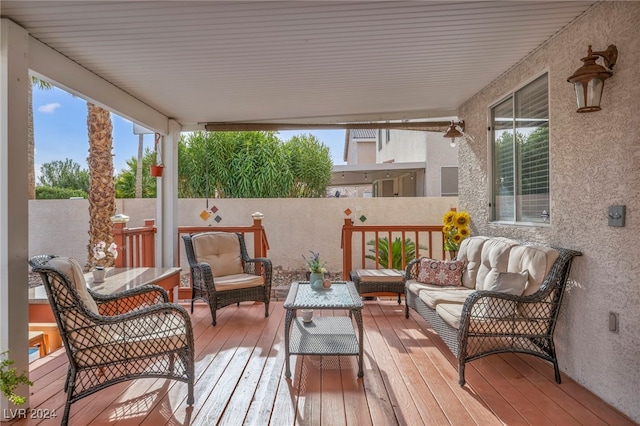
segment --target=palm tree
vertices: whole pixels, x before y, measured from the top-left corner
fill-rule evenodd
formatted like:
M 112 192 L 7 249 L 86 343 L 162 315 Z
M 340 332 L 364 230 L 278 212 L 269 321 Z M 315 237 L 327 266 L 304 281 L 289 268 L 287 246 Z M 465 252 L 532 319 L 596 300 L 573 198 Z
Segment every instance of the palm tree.
M 114 172 L 112 154 L 112 125 L 110 112 L 100 107 L 88 102 L 88 116 L 87 120 L 89 141 L 89 152 L 88 163 L 90 179 L 89 188 L 89 235 L 88 258 L 89 264 L 96 264 L 92 249 L 98 242 L 105 242 L 108 247 L 113 241 L 111 217 L 115 215 L 116 210 L 115 201 L 115 191 Z M 110 255 L 101 260 L 100 266 L 113 266 L 113 259 Z
M 376 254 L 375 245 L 375 240 L 371 240 L 367 242 L 367 245 L 374 247 L 369 249 L 372 254 L 365 255 L 365 258 L 375 261 L 383 268 L 390 269 L 403 269 L 402 258 L 402 240 L 398 237 L 395 238 L 391 245 L 392 264 L 389 267 L 389 241 L 388 237 L 378 238 L 378 248 Z M 409 238 L 407 238 L 404 243 L 404 258 L 406 263 L 407 263 L 416 258 L 416 247 L 414 242 Z M 421 245 L 419 249 L 427 249 L 427 247 Z
M 49 83 L 41 80 L 31 75 L 31 84 L 28 85 L 28 141 L 27 139 L 28 147 L 28 195 L 29 199 L 35 199 L 35 151 L 34 125 L 33 118 L 33 86 L 35 85 L 39 88 L 45 90 L 49 90 L 54 87 Z

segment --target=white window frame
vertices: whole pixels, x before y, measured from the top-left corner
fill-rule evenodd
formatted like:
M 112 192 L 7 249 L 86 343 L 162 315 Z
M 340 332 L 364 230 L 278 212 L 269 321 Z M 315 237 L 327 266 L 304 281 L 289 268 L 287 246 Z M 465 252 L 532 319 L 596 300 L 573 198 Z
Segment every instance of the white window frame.
M 551 116 L 551 102 L 550 83 L 551 79 L 549 70 L 545 69 L 509 92 L 500 97 L 499 99 L 489 105 L 487 113 L 487 133 L 488 157 L 487 161 L 488 169 L 488 193 L 490 194 L 489 207 L 489 212 L 490 222 L 494 224 L 517 225 L 524 226 L 547 227 L 551 226 L 552 217 L 550 208 L 552 196 L 551 179 L 552 175 L 550 162 L 551 158 L 551 137 L 549 134 L 549 168 L 548 172 L 549 188 L 548 200 L 549 198 L 548 219 L 544 222 L 518 221 L 517 203 L 517 197 L 514 197 L 514 220 L 496 219 L 495 202 L 495 193 L 494 178 L 495 174 L 494 165 L 494 151 L 493 128 L 492 113 L 494 108 L 509 98 L 515 99 L 515 94 L 535 81 L 546 74 L 547 75 L 548 111 L 548 120 L 550 128 Z

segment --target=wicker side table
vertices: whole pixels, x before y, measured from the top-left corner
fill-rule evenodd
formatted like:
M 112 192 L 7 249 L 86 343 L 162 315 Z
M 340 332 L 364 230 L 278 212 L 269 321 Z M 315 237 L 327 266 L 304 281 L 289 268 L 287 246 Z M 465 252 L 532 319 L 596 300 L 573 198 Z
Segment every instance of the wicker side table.
M 285 320 L 285 349 L 286 369 L 285 374 L 287 378 L 291 377 L 290 364 L 290 355 L 350 355 L 358 357 L 358 377 L 363 377 L 363 332 L 362 313 L 363 303 L 353 284 L 349 282 L 333 282 L 330 289 L 320 290 L 313 290 L 308 282 L 293 282 L 283 307 L 286 311 Z M 349 312 L 349 316 L 313 317 L 312 322 L 306 323 L 297 317 L 297 311 L 302 309 L 327 310 L 343 309 Z
M 351 271 L 350 278 L 360 295 L 372 293 L 393 293 L 398 295 L 398 304 L 401 304 L 401 297 L 405 291 L 405 284 L 406 280 L 403 272 L 395 269 L 362 269 L 360 270 Z

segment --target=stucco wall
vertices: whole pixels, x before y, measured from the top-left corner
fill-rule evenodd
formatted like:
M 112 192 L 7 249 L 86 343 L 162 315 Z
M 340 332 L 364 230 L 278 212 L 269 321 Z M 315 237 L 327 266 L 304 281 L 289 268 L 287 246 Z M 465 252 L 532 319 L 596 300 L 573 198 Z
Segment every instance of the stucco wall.
M 266 231 L 270 247 L 268 254 L 274 266 L 286 269 L 304 269 L 302 254 L 308 255 L 310 250 L 320 252 L 331 272 L 342 271 L 341 229 L 345 218 L 350 217 L 357 224 L 374 225 L 378 224 L 399 225 L 440 225 L 443 213 L 457 205 L 457 198 L 400 197 L 396 198 L 368 198 L 266 199 L 209 199 L 209 207 L 217 206 L 217 214 L 222 218 L 219 226 L 251 226 L 253 221 L 250 215 L 258 210 L 264 214 L 263 225 Z M 30 235 L 29 240 L 29 255 L 52 254 L 71 256 L 83 260 L 87 260 L 88 226 L 88 200 L 38 200 L 29 202 Z M 117 213 L 130 216 L 129 227 L 141 226 L 145 220 L 156 217 L 156 199 L 129 199 L 117 201 Z M 199 216 L 206 206 L 206 199 L 180 199 L 178 203 L 178 222 L 180 226 L 216 226 L 215 215 L 205 222 Z M 188 264 L 181 248 L 181 264 L 184 268 Z M 354 213 L 347 217 L 344 211 L 348 208 Z M 358 220 L 363 214 L 366 218 L 365 223 Z M 252 250 L 252 243 L 248 240 L 248 248 Z
M 573 263 L 571 288 L 566 295 L 555 337 L 561 370 L 634 419 L 640 421 L 638 398 L 640 382 L 640 246 L 637 242 L 640 231 L 640 126 L 640 89 L 638 68 L 640 64 L 640 2 L 604 2 L 594 7 L 523 61 L 473 97 L 460 109 L 459 116 L 466 121 L 466 131 L 475 137 L 475 142 L 464 142 L 459 146 L 460 208 L 470 211 L 475 233 L 504 236 L 578 249 L 584 254 Z M 487 180 L 487 135 L 488 107 L 544 71 L 549 72 L 550 114 L 551 223 L 548 227 L 501 226 L 489 223 L 489 184 Z M 594 50 L 604 50 L 610 44 L 616 44 L 620 54 L 612 76 L 605 84 L 601 112 L 578 114 L 572 85 L 565 81 L 580 65 L 590 43 Z M 627 215 L 624 229 L 607 226 L 607 207 L 616 204 L 626 205 Z M 620 330 L 618 334 L 608 331 L 608 315 L 610 311 L 620 313 Z

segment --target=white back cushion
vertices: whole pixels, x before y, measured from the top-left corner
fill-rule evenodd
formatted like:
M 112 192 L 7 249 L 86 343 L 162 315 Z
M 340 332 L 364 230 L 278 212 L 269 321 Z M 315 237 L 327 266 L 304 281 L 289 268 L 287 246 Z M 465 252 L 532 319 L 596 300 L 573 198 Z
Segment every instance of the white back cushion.
M 482 248 L 484 244 L 488 239 L 487 237 L 477 236 L 469 237 L 461 242 L 457 256 L 457 259 L 466 261 L 466 268 L 463 273 L 462 278 L 462 282 L 463 286 L 471 289 L 475 289 L 476 279 L 481 262 Z
M 518 245 L 517 241 L 505 238 L 497 237 L 486 240 L 482 247 L 481 263 L 478 269 L 476 280 L 476 290 L 488 290 L 496 280 L 500 272 L 507 272 L 510 252 L 512 247 Z
M 208 232 L 199 234 L 193 236 L 192 239 L 196 260 L 200 263 L 204 262 L 209 264 L 215 277 L 237 274 L 240 274 L 244 272 L 241 259 L 240 243 L 237 235 L 233 233 L 221 232 Z
M 545 277 L 555 262 L 559 255 L 558 251 L 550 247 L 540 246 L 519 246 L 512 248 L 509 259 L 507 270 L 509 272 L 520 272 L 528 269 L 529 274 L 527 284 L 523 295 L 529 295 L 535 293 L 540 287 Z
M 55 268 L 67 276 L 76 290 L 81 300 L 88 309 L 93 313 L 98 314 L 98 308 L 95 301 L 88 292 L 82 268 L 76 259 L 65 257 L 57 257 L 49 260 L 49 265 Z

